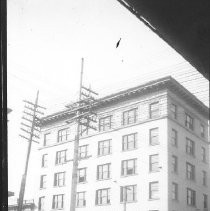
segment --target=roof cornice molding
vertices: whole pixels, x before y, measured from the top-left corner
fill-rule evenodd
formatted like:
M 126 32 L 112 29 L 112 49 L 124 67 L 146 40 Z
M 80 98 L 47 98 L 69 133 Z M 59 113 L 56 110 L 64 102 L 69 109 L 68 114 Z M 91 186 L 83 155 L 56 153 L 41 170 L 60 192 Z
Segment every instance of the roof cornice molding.
M 171 76 L 167 76 L 167 77 L 162 78 L 145 83 L 139 86 L 122 91 L 106 96 L 97 100 L 99 102 L 94 105 L 95 109 L 98 109 L 102 107 L 106 107 L 110 105 L 111 104 L 121 101 L 134 98 L 134 97 L 143 95 L 158 91 L 165 89 L 168 89 L 180 96 L 189 103 L 197 109 L 202 115 L 207 116 L 209 115 L 209 108 L 206 106 L 191 93 L 173 78 Z M 70 118 L 75 116 L 76 115 L 71 112 L 71 109 L 68 109 L 61 111 L 42 118 L 41 122 L 43 126 L 44 125 L 47 124 L 51 122 L 59 121 Z

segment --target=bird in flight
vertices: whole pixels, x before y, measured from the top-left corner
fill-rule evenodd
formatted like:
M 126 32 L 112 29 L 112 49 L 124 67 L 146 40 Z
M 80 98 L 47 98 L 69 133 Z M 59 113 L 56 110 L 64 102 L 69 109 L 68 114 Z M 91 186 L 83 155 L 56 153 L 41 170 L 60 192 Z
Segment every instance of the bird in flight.
M 116 45 L 116 49 L 119 45 L 121 40 L 121 38 L 120 38 Z

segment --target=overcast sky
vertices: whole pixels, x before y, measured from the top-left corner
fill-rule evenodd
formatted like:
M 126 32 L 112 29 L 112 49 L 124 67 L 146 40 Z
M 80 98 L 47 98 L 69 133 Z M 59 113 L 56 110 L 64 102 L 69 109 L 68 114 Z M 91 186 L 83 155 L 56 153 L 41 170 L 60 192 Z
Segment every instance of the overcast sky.
M 78 99 L 79 77 L 81 66 L 81 58 L 84 57 L 84 85 L 90 86 L 102 96 L 137 85 L 146 81 L 167 75 L 171 75 L 185 86 L 207 105 L 209 101 L 209 92 L 208 81 L 201 76 L 186 60 L 169 46 L 126 9 L 115 0 L 17 0 L 8 0 L 8 106 L 13 110 L 9 117 L 9 123 L 8 127 L 9 133 L 8 145 L 9 171 L 9 190 L 13 191 L 18 194 L 25 161 L 27 143 L 19 137 L 21 118 L 24 104 L 21 100 L 26 99 L 34 102 L 36 91 L 40 89 L 40 104 L 48 108 L 46 114 L 50 114 L 56 110 L 63 109 L 66 104 Z M 36 165 L 35 158 L 36 150 L 32 151 L 30 162 L 29 175 L 26 197 L 33 197 L 33 192 L 39 187 L 33 182 L 33 176 L 39 176 L 37 172 L 33 170 Z M 121 41 L 117 49 L 116 44 L 121 37 Z

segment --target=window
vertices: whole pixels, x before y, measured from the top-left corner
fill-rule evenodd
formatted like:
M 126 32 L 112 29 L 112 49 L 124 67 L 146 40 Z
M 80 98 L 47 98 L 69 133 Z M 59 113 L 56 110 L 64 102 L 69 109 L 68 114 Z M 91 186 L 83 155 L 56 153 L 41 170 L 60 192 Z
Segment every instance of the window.
M 112 116 L 109 116 L 101 118 L 99 120 L 99 131 L 105 131 L 111 129 L 111 122 Z
M 137 169 L 136 164 L 137 159 L 128 159 L 130 160 L 126 160 L 122 161 L 121 168 L 121 174 L 122 176 L 126 176 L 136 174 L 136 167 Z
M 178 173 L 178 158 L 177 157 L 173 155 L 172 158 L 172 172 L 174 173 Z
M 187 162 L 186 165 L 186 175 L 187 179 L 191 180 L 195 180 L 195 166 Z
M 60 194 L 58 195 L 53 195 L 53 198 L 52 209 L 63 209 L 64 207 L 64 194 Z
M 44 210 L 45 196 L 41 196 L 43 197 L 39 197 L 38 211 L 44 211 Z
M 47 167 L 47 154 L 43 154 L 42 157 L 42 165 L 43 169 L 45 167 Z
M 44 189 L 45 187 L 46 189 L 46 175 L 41 175 L 40 180 L 40 188 Z
M 206 150 L 203 146 L 201 149 L 202 153 L 201 151 L 202 155 L 202 161 L 205 162 L 206 162 L 207 158 L 206 160 Z
M 78 156 L 80 159 L 87 158 L 88 150 L 88 145 L 82 145 L 84 146 L 79 146 L 78 155 L 80 156 Z
M 171 109 L 171 116 L 175 119 L 177 119 L 177 106 L 175 104 L 171 104 L 170 111 Z
M 149 199 L 159 199 L 159 182 L 150 182 L 149 185 Z
M 136 147 L 136 145 L 137 133 L 133 133 L 133 134 L 124 135 L 122 138 L 122 149 L 123 151 L 135 149 Z
M 105 188 L 107 189 L 100 189 L 96 191 L 96 205 L 101 205 L 110 204 L 110 188 Z
M 55 173 L 54 176 L 54 186 L 60 187 L 65 185 L 65 172 L 58 172 L 60 173 Z
M 121 192 L 120 199 L 121 202 L 135 202 L 137 199 L 137 185 L 130 185 L 128 186 L 124 186 L 120 187 Z
M 205 135 L 205 129 L 204 125 L 201 124 L 200 127 L 200 133 L 201 137 L 203 137 L 204 139 Z
M 76 199 L 76 206 L 78 207 L 82 207 L 86 206 L 85 192 L 77 192 Z
M 44 146 L 45 146 L 49 145 L 50 139 L 50 135 L 52 134 L 48 133 L 46 134 L 44 134 Z
M 70 133 L 70 129 L 69 128 L 67 129 L 63 129 L 58 131 L 58 142 L 68 141 L 67 140 L 69 139 Z
M 208 195 L 204 194 L 203 195 L 203 208 L 206 209 L 208 208 Z
M 206 171 L 202 171 L 202 185 L 207 186 L 207 172 Z
M 81 183 L 86 182 L 86 168 L 82 168 L 78 169 L 78 183 Z
M 67 150 L 63 150 L 61 151 L 57 151 L 56 154 L 56 159 L 55 163 L 57 164 L 61 164 L 66 163 L 67 159 L 66 161 L 66 154 Z
M 171 141 L 172 145 L 177 147 L 178 143 L 178 134 L 176 130 L 174 129 L 172 129 L 172 134 Z
M 88 125 L 80 125 L 80 134 L 81 136 L 88 135 L 89 131 L 89 127 L 86 126 Z
M 186 113 L 185 116 L 185 126 L 190 129 L 193 130 L 193 119 L 190 115 Z
M 98 154 L 99 156 L 104 155 L 110 154 L 111 152 L 111 140 L 105 140 L 103 141 L 99 141 L 98 144 Z
M 159 155 L 157 154 L 153 154 L 155 155 L 150 155 L 149 159 L 150 165 L 149 166 L 150 172 L 154 172 L 159 171 Z
M 159 131 L 158 133 L 158 128 L 152 128 L 154 129 L 150 129 L 150 145 L 155 145 L 159 144 L 159 133 L 158 135 Z
M 150 118 L 155 118 L 159 117 L 159 102 L 155 102 L 155 103 L 150 104 Z
M 195 145 L 194 141 L 193 141 L 188 138 L 186 138 L 186 153 L 193 156 L 195 155 Z
M 111 164 L 109 163 L 101 165 L 99 165 L 97 167 L 97 178 L 98 180 L 109 179 L 110 177 L 110 168 Z
M 135 123 L 137 119 L 137 108 L 136 108 L 123 112 L 123 125 L 127 125 Z
M 187 188 L 187 205 L 194 206 L 196 205 L 196 192 L 193 190 L 189 188 Z
M 176 183 L 172 183 L 172 199 L 174 200 L 178 200 L 178 184 Z

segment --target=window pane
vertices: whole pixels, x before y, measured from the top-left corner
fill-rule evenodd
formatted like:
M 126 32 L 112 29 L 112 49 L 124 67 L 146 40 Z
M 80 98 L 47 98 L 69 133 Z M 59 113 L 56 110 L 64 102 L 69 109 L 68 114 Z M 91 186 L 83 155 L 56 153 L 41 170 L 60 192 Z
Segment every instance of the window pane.
M 111 147 L 110 140 L 104 140 L 106 141 L 102 141 L 98 142 L 98 155 L 105 155 L 110 154 L 111 151 Z
M 185 126 L 192 130 L 193 130 L 193 119 L 189 114 L 185 114 L 185 119 L 186 117 L 185 122 Z
M 150 155 L 150 171 L 158 171 L 159 169 L 159 155 L 157 154 L 153 155 Z
M 150 182 L 150 199 L 158 199 L 159 197 L 159 183 L 157 182 Z
M 159 102 L 154 103 L 150 104 L 150 118 L 155 118 L 159 117 Z
M 70 135 L 70 130 L 68 127 L 67 129 L 63 129 L 58 131 L 58 142 L 67 141 L 69 139 Z
M 177 117 L 177 106 L 175 104 L 171 104 L 171 114 L 174 119 L 178 118 Z
M 104 117 L 99 119 L 99 131 L 105 131 L 109 129 L 111 129 L 111 120 L 112 116 L 107 116 L 109 117 Z
M 177 131 L 174 129 L 172 129 L 172 135 L 171 139 L 172 145 L 177 146 L 178 145 L 177 142 L 177 137 L 178 139 L 177 135 Z
M 155 129 L 150 129 L 150 144 L 153 145 L 159 144 L 159 141 L 158 128 L 153 128 Z
M 137 114 L 137 109 L 135 108 L 136 109 L 132 109 L 128 111 L 123 112 L 123 125 L 126 125 L 131 124 L 136 122 Z

